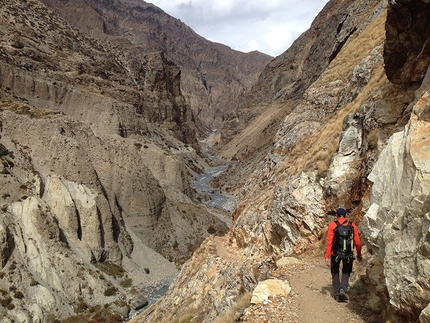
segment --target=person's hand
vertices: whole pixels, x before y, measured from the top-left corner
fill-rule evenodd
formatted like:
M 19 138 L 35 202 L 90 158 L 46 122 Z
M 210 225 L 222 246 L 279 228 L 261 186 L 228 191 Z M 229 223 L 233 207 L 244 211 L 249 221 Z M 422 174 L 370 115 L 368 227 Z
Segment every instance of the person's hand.
M 325 261 L 326 259 L 326 264 L 329 268 L 330 266 L 330 258 L 326 258 Z

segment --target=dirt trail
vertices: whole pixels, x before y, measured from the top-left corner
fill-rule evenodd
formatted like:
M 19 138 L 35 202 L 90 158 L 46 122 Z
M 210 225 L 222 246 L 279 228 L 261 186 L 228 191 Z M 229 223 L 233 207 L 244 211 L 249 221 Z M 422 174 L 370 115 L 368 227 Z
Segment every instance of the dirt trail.
M 323 257 L 315 258 L 304 258 L 307 265 L 303 266 L 304 270 L 296 272 L 289 280 L 293 291 L 295 291 L 297 301 L 299 322 L 304 323 L 310 322 L 314 323 L 318 322 L 325 323 L 341 322 L 356 323 L 369 323 L 372 319 L 368 311 L 365 306 L 365 296 L 356 285 L 352 284 L 348 294 L 350 299 L 347 303 L 339 303 L 334 300 L 332 293 L 330 269 L 325 264 Z M 352 283 L 357 280 L 361 268 L 356 261 L 356 267 L 351 279 Z
M 245 310 L 240 322 L 253 323 L 367 323 L 376 323 L 380 322 L 379 318 L 366 308 L 366 295 L 361 289 L 359 280 L 359 276 L 364 273 L 364 267 L 360 265 L 356 261 L 354 272 L 351 278 L 351 285 L 348 293 L 350 300 L 347 302 L 339 303 L 334 300 L 332 291 L 330 270 L 325 264 L 323 257 L 304 257 L 302 265 L 291 265 L 278 269 L 274 274 L 275 278 L 286 280 L 290 283 L 292 290 L 288 297 L 276 297 L 271 299 L 265 304 L 260 304 L 252 305 Z

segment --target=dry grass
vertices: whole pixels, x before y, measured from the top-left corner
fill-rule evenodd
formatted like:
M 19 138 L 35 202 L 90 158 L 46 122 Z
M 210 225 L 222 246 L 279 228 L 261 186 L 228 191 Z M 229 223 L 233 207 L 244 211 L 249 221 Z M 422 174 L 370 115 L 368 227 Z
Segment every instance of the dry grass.
M 202 313 L 198 310 L 200 309 L 195 309 L 191 308 L 193 309 L 189 309 L 184 312 L 179 314 L 173 313 L 166 317 L 160 320 L 158 320 L 158 323 L 202 323 Z
M 323 76 L 314 84 L 317 86 L 321 86 L 324 84 L 338 80 L 345 80 L 348 76 L 354 67 L 358 65 L 362 59 L 368 55 L 374 48 L 382 44 L 385 39 L 385 31 L 386 11 L 385 11 L 376 18 L 365 30 L 348 44 L 346 46 L 337 56 L 323 74 Z
M 4 100 L 6 99 L 0 99 L 0 109 L 7 110 L 11 111 L 17 114 L 27 115 L 32 118 L 36 118 L 38 119 L 45 118 L 49 118 L 56 117 L 62 115 L 62 113 L 57 111 L 37 109 L 38 108 L 31 107 L 27 104 L 22 102 L 16 101 Z
M 317 129 L 311 136 L 304 138 L 288 153 L 289 157 L 289 163 L 281 170 L 287 172 L 287 174 L 295 174 L 312 169 L 316 170 L 319 177 L 325 177 L 332 158 L 338 148 L 344 118 L 350 113 L 357 112 L 362 104 L 379 88 L 388 82 L 382 63 L 373 70 L 373 74 L 369 82 L 357 96 L 353 101 L 345 105 L 342 109 L 331 115 L 325 124 L 321 129 Z M 385 36 L 385 25 L 386 13 L 382 13 L 376 20 L 372 22 L 364 32 L 356 38 L 343 50 L 338 55 L 333 61 L 319 80 L 315 82 L 314 87 L 323 86 L 333 81 L 340 80 L 346 84 L 349 76 L 354 67 L 358 65 L 374 48 L 383 43 Z
M 279 124 L 285 115 L 285 111 L 288 107 L 277 105 L 279 104 L 270 104 L 264 108 L 261 112 L 241 133 L 237 135 L 217 152 L 217 156 L 224 160 L 231 160 L 235 156 L 241 158 L 247 158 L 247 155 L 252 153 L 265 146 L 272 140 L 276 131 L 279 127 Z

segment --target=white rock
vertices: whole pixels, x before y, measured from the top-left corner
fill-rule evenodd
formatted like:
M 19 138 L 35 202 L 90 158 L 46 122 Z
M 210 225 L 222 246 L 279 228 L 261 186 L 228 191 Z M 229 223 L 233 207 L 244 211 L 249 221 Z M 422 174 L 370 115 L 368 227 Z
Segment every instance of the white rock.
M 276 279 L 270 279 L 261 282 L 257 285 L 253 292 L 252 298 L 251 299 L 251 303 L 254 304 L 263 303 L 267 302 L 270 296 L 288 296 L 291 291 L 291 288 L 288 282 Z

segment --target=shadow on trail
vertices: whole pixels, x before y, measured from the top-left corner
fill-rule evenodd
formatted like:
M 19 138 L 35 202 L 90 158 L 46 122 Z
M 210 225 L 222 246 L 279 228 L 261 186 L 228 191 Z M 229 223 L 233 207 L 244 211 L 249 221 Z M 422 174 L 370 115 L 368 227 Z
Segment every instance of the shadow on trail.
M 368 300 L 368 295 L 366 291 L 366 283 L 361 277 L 351 285 L 348 292 L 349 299 L 346 306 L 351 312 L 353 312 L 362 318 L 365 322 L 370 323 L 379 323 L 383 322 L 382 315 L 379 313 L 374 313 L 370 308 L 367 302 Z

